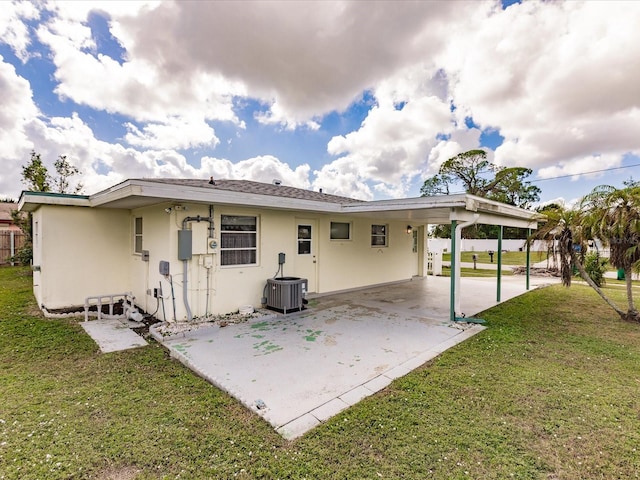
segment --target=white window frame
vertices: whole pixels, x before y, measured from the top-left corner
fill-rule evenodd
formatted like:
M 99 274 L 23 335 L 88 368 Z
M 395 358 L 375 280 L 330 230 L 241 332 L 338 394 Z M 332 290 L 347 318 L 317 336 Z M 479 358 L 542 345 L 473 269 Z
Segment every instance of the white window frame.
M 381 248 L 388 247 L 389 241 L 388 243 L 389 237 L 389 228 L 388 224 L 371 224 L 371 248 Z M 384 238 L 384 244 L 374 244 L 374 238 Z M 379 234 L 381 233 L 376 233 L 376 227 L 382 227 L 384 232 L 385 233 Z
M 256 215 L 250 215 L 222 214 L 220 220 L 220 266 L 223 268 L 232 268 L 252 266 L 258 265 L 259 226 L 259 217 Z M 255 230 L 246 230 L 242 231 L 224 230 L 225 224 L 225 218 L 241 218 L 243 217 L 251 218 L 255 219 Z M 229 247 L 225 247 L 225 235 L 236 235 L 238 234 L 255 235 L 255 246 Z M 255 262 L 251 263 L 225 263 L 225 252 L 229 252 L 232 251 L 255 251 Z
M 333 241 L 351 241 L 352 239 L 352 224 L 351 222 L 347 222 L 331 221 L 330 224 L 330 240 Z M 348 238 L 334 238 L 334 224 L 347 225 L 348 231 Z
M 317 233 L 313 231 L 313 226 L 309 224 L 305 224 L 299 223 L 297 226 L 297 255 L 312 255 L 313 251 L 313 236 Z M 309 234 L 308 238 L 300 236 L 300 228 L 305 227 L 309 229 Z M 309 247 L 308 252 L 304 253 L 300 253 L 300 248 L 301 244 L 307 244 L 308 242 Z
M 133 224 L 133 248 L 134 254 L 141 255 L 143 250 L 143 233 L 144 229 L 143 224 L 143 217 L 134 217 Z M 140 230 L 138 232 L 138 219 L 139 221 Z M 139 241 L 139 249 L 138 246 L 138 239 Z

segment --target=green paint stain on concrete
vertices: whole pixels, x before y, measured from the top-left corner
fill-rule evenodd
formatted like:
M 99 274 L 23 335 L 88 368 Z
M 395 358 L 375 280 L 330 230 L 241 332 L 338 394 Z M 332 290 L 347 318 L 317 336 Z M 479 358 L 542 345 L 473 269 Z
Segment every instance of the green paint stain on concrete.
M 259 343 L 254 344 L 253 349 L 261 353 L 258 354 L 264 355 L 278 351 L 284 348 L 276 344 L 271 343 L 268 339 L 264 341 Z
M 324 332 L 320 331 L 306 330 L 307 335 L 304 336 L 305 340 L 311 342 L 315 342 L 318 336 L 322 334 Z
M 252 335 L 252 338 L 256 338 L 259 339 L 264 338 L 264 335 L 260 335 L 256 334 L 257 335 Z
M 191 346 L 187 345 L 177 344 L 173 346 L 174 349 L 182 353 L 186 352 L 186 350 Z
M 269 330 L 272 325 L 268 322 L 264 321 L 262 322 L 258 322 L 251 325 L 251 329 L 260 330 Z

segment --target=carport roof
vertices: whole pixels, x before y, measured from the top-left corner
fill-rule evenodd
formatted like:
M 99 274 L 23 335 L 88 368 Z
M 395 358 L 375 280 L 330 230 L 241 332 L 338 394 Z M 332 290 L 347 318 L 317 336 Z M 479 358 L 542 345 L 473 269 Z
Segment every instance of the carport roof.
M 420 223 L 449 223 L 453 220 L 464 221 L 471 219 L 475 213 L 479 215 L 478 223 L 528 228 L 537 228 L 537 221 L 543 218 L 535 212 L 468 194 L 462 194 L 375 201 L 365 201 L 276 184 L 271 184 L 242 180 L 217 180 L 212 185 L 209 180 L 191 179 L 129 179 L 110 188 L 89 196 L 71 195 L 37 192 L 22 192 L 19 203 L 19 210 L 34 211 L 41 205 L 60 205 L 109 208 L 132 209 L 166 203 L 187 202 L 221 205 L 231 205 L 306 212 L 369 217 L 382 221 L 386 219 Z

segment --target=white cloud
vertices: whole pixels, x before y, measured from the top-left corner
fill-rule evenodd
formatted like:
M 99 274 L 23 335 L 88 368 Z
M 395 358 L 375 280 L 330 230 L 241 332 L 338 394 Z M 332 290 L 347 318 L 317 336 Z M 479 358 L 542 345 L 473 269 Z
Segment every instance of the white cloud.
M 126 141 L 130 144 L 139 147 L 162 149 L 185 149 L 195 147 L 206 144 L 213 147 L 219 143 L 219 139 L 215 135 L 214 130 L 205 122 L 200 119 L 191 119 L 171 117 L 166 122 L 162 123 L 147 124 L 141 129 L 130 123 L 125 124 L 129 132 L 125 137 Z
M 607 169 L 618 167 L 621 165 L 622 159 L 617 155 L 592 155 L 587 157 L 562 161 L 553 166 L 542 168 L 538 171 L 538 177 L 542 179 L 549 179 L 564 176 L 571 176 L 571 180 L 575 181 L 581 178 L 596 178 L 605 176 Z
M 309 176 L 310 168 L 308 164 L 299 165 L 294 170 L 289 165 L 270 155 L 266 155 L 244 160 L 234 163 L 226 159 L 222 159 L 207 157 L 202 158 L 202 171 L 210 173 L 215 179 L 242 179 L 270 183 L 274 180 L 280 180 L 286 185 L 304 189 L 308 189 L 310 186 Z
M 0 10 L 0 37 L 4 43 L 10 46 L 18 58 L 24 62 L 29 59 L 28 47 L 30 43 L 29 30 L 25 22 L 27 20 L 34 20 L 39 18 L 39 12 L 34 3 L 22 1 L 11 1 L 10 6 L 5 2 Z
M 278 176 L 288 184 L 363 198 L 402 196 L 436 170 L 444 160 L 480 144 L 480 130 L 465 127 L 464 117 L 471 116 L 481 129 L 494 128 L 506 138 L 491 157 L 499 164 L 531 167 L 543 178 L 619 166 L 625 153 L 640 154 L 640 63 L 632 60 L 640 57 L 640 2 L 522 2 L 502 11 L 499 2 L 262 2 L 103 2 L 4 3 L 0 15 L 0 38 L 23 62 L 36 54 L 27 20 L 46 19 L 37 26 L 37 39 L 50 49 L 59 98 L 100 111 L 124 116 L 126 145 L 99 141 L 80 115 L 50 118 L 41 117 L 28 84 L 9 64 L 0 64 L 2 162 L 16 172 L 34 146 L 50 161 L 65 153 L 96 179 L 86 182 L 96 188 L 108 180 L 130 176 L 221 176 L 269 181 Z M 220 142 L 211 122 L 230 122 L 236 129 L 246 128 L 236 111 L 265 125 L 281 125 L 285 130 L 308 129 L 312 135 L 321 128 L 325 113 L 345 110 L 367 90 L 376 101 L 356 131 L 342 131 L 328 142 L 327 151 L 336 158 L 324 166 L 291 166 L 258 150 L 246 155 L 253 158 L 236 163 L 216 157 L 210 150 L 199 167 L 197 159 L 185 157 L 175 150 L 214 148 Z M 125 50 L 124 62 L 99 53 L 86 19 L 91 11 L 104 15 L 114 36 Z M 1 172 L 0 188 L 9 189 L 19 174 Z M 242 107 L 255 101 L 269 109 L 258 114 Z
M 375 191 L 388 196 L 401 197 L 406 195 L 412 181 L 429 169 L 427 161 L 430 153 L 437 143 L 436 134 L 450 134 L 454 129 L 448 102 L 443 100 L 440 82 L 433 71 L 434 79 L 424 77 L 430 73 L 421 66 L 410 71 L 405 70 L 381 84 L 373 93 L 379 105 L 373 106 L 359 129 L 346 135 L 333 137 L 328 145 L 328 153 L 341 157 L 323 167 L 316 173 L 318 177 L 314 185 L 338 189 L 340 194 L 368 198 L 374 197 L 368 184 L 373 184 Z M 414 82 L 408 81 L 417 70 Z
M 133 17 L 122 18 L 118 24 L 133 59 L 143 59 L 157 67 L 165 77 L 187 78 L 199 71 L 222 74 L 225 78 L 241 80 L 253 97 L 274 105 L 275 110 L 263 120 L 280 121 L 286 125 L 304 124 L 315 117 L 334 110 L 343 110 L 367 88 L 387 77 L 391 72 L 434 54 L 445 40 L 446 24 L 459 18 L 461 12 L 472 15 L 477 8 L 476 2 L 404 2 L 399 9 L 397 2 L 273 2 L 253 1 L 249 2 L 165 2 L 145 15 L 144 21 Z
M 614 155 L 621 159 L 625 153 L 640 150 L 640 64 L 628 60 L 640 57 L 640 42 L 637 35 L 637 26 L 640 22 L 640 4 L 633 2 L 527 2 L 509 7 L 506 11 L 487 10 L 486 15 L 476 22 L 478 28 L 453 31 L 448 47 L 439 59 L 451 81 L 451 94 L 457 106 L 459 118 L 470 115 L 483 127 L 497 127 L 505 138 L 504 144 L 496 149 L 495 158 L 498 164 L 527 166 L 532 168 L 549 167 L 559 162 L 579 164 L 584 158 L 594 154 Z

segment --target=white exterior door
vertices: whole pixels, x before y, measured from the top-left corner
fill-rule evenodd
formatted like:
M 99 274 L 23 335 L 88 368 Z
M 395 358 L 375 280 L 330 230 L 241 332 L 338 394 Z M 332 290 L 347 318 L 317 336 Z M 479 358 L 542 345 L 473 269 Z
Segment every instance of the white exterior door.
M 296 248 L 295 275 L 304 278 L 308 279 L 308 292 L 313 293 L 317 291 L 317 222 L 314 220 L 302 219 L 298 219 L 296 223 Z

